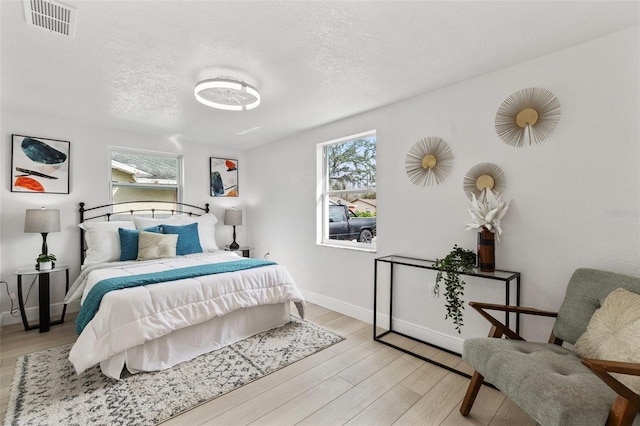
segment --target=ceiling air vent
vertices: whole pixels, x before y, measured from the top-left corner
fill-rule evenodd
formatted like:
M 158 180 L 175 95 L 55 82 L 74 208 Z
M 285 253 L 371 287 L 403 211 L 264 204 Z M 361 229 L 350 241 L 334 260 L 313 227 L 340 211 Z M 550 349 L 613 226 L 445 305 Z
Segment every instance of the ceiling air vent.
M 56 1 L 50 0 L 23 0 L 25 12 L 26 22 L 34 26 L 53 32 L 64 35 L 73 37 L 75 30 L 76 9 Z

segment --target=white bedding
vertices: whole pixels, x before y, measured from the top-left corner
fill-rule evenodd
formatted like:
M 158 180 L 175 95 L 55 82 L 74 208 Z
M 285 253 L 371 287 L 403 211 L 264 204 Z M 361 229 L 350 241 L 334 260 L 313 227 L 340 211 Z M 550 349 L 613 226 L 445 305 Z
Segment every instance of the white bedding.
M 172 331 L 182 329 L 245 308 L 294 301 L 302 317 L 304 304 L 302 296 L 286 269 L 278 264 L 230 273 L 217 274 L 118 290 L 106 294 L 95 317 L 88 323 L 71 350 L 69 358 L 78 374 L 95 365 L 142 344 L 169 335 Z M 96 283 L 105 278 L 161 271 L 176 268 L 242 259 L 236 253 L 225 251 L 220 251 L 144 262 L 118 262 L 92 266 L 83 271 L 70 290 L 65 302 L 84 299 L 89 291 Z

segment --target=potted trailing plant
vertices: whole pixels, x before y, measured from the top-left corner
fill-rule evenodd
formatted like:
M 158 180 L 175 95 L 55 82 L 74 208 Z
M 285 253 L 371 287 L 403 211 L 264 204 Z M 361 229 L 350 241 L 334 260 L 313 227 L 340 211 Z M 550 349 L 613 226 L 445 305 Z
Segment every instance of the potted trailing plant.
M 36 267 L 39 270 L 49 270 L 53 268 L 55 264 L 54 263 L 56 260 L 56 256 L 53 254 L 44 254 L 44 253 L 39 255 L 36 259 L 37 262 Z
M 462 297 L 464 294 L 464 287 L 465 283 L 460 277 L 460 272 L 470 272 L 476 263 L 476 254 L 472 251 L 466 250 L 455 245 L 450 253 L 441 259 L 436 259 L 434 265 L 438 270 L 434 292 L 438 292 L 440 287 L 440 283 L 444 282 L 445 289 L 443 294 L 446 300 L 445 305 L 447 312 L 444 319 L 451 318 L 459 334 L 463 325 L 463 318 L 462 311 L 464 308 Z

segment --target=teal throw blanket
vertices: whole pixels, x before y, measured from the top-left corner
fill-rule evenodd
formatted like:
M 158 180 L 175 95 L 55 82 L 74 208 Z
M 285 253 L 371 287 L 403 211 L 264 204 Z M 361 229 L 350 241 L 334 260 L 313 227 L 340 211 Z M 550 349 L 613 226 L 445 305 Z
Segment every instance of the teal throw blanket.
M 275 264 L 275 262 L 251 258 L 234 261 L 202 265 L 174 269 L 158 272 L 110 278 L 99 281 L 89 292 L 82 306 L 76 321 L 76 331 L 79 335 L 95 315 L 100 305 L 102 299 L 108 292 L 121 289 L 134 287 L 157 283 L 177 280 L 209 275 L 256 268 Z

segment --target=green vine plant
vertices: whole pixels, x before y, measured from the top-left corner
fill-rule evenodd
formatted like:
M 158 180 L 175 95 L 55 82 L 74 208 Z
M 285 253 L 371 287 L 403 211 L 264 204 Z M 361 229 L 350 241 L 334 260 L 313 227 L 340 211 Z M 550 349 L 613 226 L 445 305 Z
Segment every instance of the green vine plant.
M 439 293 L 440 288 L 440 284 L 443 280 L 445 288 L 443 293 L 446 300 L 445 307 L 447 311 L 445 319 L 451 318 L 459 334 L 463 325 L 463 313 L 464 307 L 462 298 L 464 294 L 464 287 L 465 283 L 460 277 L 460 272 L 470 272 L 476 263 L 476 254 L 472 251 L 463 249 L 455 245 L 450 253 L 442 259 L 436 259 L 434 265 L 438 270 L 434 291 L 435 294 Z

